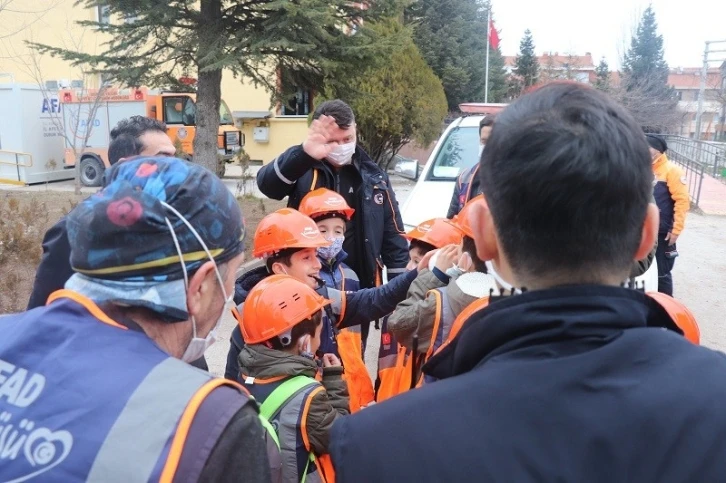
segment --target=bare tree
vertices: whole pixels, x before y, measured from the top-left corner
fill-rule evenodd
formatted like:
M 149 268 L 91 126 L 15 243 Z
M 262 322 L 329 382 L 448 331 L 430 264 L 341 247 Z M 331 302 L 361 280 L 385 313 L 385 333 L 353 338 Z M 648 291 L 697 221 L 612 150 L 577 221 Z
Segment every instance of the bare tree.
M 75 184 L 76 195 L 81 193 L 81 161 L 96 123 L 96 117 L 99 107 L 103 101 L 103 97 L 107 89 L 105 85 L 101 85 L 98 89 L 92 91 L 89 87 L 97 76 L 90 65 L 82 65 L 75 68 L 82 85 L 73 88 L 77 98 L 84 100 L 84 109 L 78 109 L 78 113 L 74 116 L 64 116 L 65 107 L 61 104 L 59 110 L 49 110 L 49 118 L 51 122 L 53 131 L 63 138 L 66 148 L 72 151 L 74 160 Z M 59 100 L 56 91 L 49 88 L 47 82 L 49 80 L 42 70 L 43 56 L 37 49 L 30 48 L 29 53 L 20 65 L 39 87 L 46 105 L 51 105 Z M 62 40 L 63 44 L 81 50 L 85 29 L 78 35 L 72 35 L 69 27 L 67 38 Z M 26 42 L 32 44 L 32 32 L 29 32 Z
M 663 133 L 672 132 L 683 123 L 688 114 L 678 109 L 678 101 L 675 95 L 669 96 L 653 96 L 653 87 L 647 79 L 646 81 L 628 85 L 622 82 L 617 86 L 611 89 L 610 94 L 626 107 L 646 131 Z

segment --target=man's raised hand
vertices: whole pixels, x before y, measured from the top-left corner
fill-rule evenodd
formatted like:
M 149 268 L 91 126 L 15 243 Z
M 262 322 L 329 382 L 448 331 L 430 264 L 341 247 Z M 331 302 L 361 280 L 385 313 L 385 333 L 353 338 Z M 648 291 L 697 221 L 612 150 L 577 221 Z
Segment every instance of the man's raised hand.
M 329 155 L 336 145 L 336 143 L 329 143 L 336 131 L 340 130 L 334 118 L 330 116 L 322 115 L 318 119 L 313 120 L 309 128 L 307 137 L 302 146 L 305 153 L 317 160 L 323 160 Z

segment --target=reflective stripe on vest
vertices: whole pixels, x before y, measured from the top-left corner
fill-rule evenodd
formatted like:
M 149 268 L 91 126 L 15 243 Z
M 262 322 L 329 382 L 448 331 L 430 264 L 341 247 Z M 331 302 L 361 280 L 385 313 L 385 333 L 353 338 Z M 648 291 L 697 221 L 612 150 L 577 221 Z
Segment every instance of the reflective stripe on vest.
M 314 461 L 307 434 L 306 424 L 309 407 L 313 397 L 319 392 L 324 391 L 324 387 L 314 379 L 306 376 L 297 376 L 281 381 L 263 385 L 267 388 L 253 383 L 246 386 L 261 404 L 259 413 L 268 420 L 275 429 L 279 443 L 282 463 L 282 481 L 286 482 L 301 481 L 307 481 L 315 483 L 323 481 L 317 470 L 317 466 L 310 471 L 309 466 L 310 461 Z M 266 397 L 261 390 L 267 392 Z
M 134 392 L 108 434 L 95 459 L 87 480 L 89 482 L 107 483 L 149 480 L 157 462 L 164 452 L 169 435 L 174 434 L 183 413 L 192 398 L 211 377 L 207 374 L 195 371 L 188 371 L 189 366 L 180 360 L 169 358 L 154 367 Z M 118 465 L 120 461 L 134 464 Z
M 450 305 L 446 291 L 442 287 L 428 291 L 434 296 L 436 303 L 436 307 L 434 324 L 431 338 L 428 349 L 423 362 L 424 363 L 429 360 L 432 355 L 436 353 L 446 340 L 450 339 L 450 332 L 456 318 Z M 423 381 L 419 381 L 419 386 L 424 382 L 429 383 L 435 381 L 431 376 L 424 375 Z

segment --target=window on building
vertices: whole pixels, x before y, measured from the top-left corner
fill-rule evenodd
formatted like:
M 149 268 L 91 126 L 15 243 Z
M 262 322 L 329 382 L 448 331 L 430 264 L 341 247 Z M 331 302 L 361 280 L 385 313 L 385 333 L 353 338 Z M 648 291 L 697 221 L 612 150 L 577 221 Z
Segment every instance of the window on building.
M 102 24 L 110 24 L 110 20 L 111 16 L 110 6 L 105 4 L 97 5 L 98 22 Z
M 278 69 L 278 86 L 281 93 L 278 115 L 283 116 L 307 116 L 312 112 L 313 106 L 314 91 L 312 89 L 301 87 L 299 80 L 290 69 L 282 68 Z
M 281 104 L 280 115 L 285 116 L 308 116 L 312 110 L 312 104 L 313 94 L 311 89 L 306 89 L 298 88 L 292 92 L 294 93 L 284 95 Z

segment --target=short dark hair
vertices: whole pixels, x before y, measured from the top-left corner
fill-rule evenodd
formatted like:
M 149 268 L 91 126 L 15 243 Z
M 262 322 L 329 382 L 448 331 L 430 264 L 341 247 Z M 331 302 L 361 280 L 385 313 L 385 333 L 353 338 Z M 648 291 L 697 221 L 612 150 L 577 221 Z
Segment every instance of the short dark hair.
M 485 127 L 492 127 L 494 124 L 495 120 L 495 116 L 491 115 L 487 115 L 480 121 L 479 126 L 479 133 L 481 134 L 482 129 Z
M 323 115 L 330 116 L 334 118 L 337 125 L 342 129 L 347 129 L 355 123 L 355 117 L 353 111 L 349 105 L 343 101 L 338 99 L 323 102 L 316 108 L 312 116 L 313 120 L 317 119 Z
M 291 261 L 292 256 L 299 251 L 303 250 L 303 248 L 288 248 L 275 253 L 267 258 L 266 262 L 266 266 L 269 273 L 272 273 L 272 265 L 275 263 L 281 263 L 287 267 L 291 267 L 292 262 Z
M 644 135 L 630 114 L 606 94 L 578 83 L 554 82 L 520 98 L 498 116 L 480 164 L 480 179 L 503 250 L 515 272 L 524 276 L 584 283 L 601 281 L 603 276 L 628 273 L 639 245 L 648 205 L 651 197 L 653 176 L 649 151 Z
M 464 235 L 462 242 L 462 250 L 470 255 L 474 266 L 474 270 L 478 272 L 485 273 L 489 273 L 485 262 L 478 257 L 474 240 L 473 238 Z
M 314 336 L 317 328 L 322 322 L 322 315 L 323 311 L 321 310 L 309 318 L 302 321 L 293 327 L 291 331 L 291 343 L 286 346 L 283 345 L 278 336 L 276 336 L 268 340 L 267 343 L 270 347 L 276 350 L 282 351 L 290 349 L 299 339 L 305 335 Z
M 409 250 L 414 249 L 418 249 L 424 254 L 425 254 L 436 249 L 434 245 L 422 241 L 417 239 L 412 239 L 409 246 Z
M 109 163 L 112 165 L 118 162 L 122 158 L 126 158 L 139 155 L 145 146 L 138 140 L 142 135 L 150 131 L 158 131 L 166 134 L 167 129 L 166 125 L 158 120 L 142 116 L 133 116 L 122 120 L 110 131 L 110 142 L 108 150 Z

